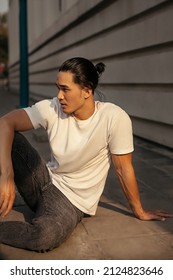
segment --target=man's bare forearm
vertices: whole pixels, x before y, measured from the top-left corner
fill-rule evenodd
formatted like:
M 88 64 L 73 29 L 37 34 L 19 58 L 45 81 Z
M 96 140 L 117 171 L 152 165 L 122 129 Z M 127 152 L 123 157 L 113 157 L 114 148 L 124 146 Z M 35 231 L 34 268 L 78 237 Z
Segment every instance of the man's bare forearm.
M 17 131 L 24 131 L 28 130 L 33 129 L 33 127 L 31 122 L 27 114 L 26 113 L 23 109 L 18 109 L 20 110 L 13 111 L 5 115 L 1 118 L 0 119 L 0 167 L 1 173 L 11 173 L 13 169 L 12 167 L 11 156 L 11 150 L 14 137 L 14 132 Z
M 158 220 L 163 221 L 167 218 L 169 218 L 173 217 L 173 214 L 166 212 L 168 211 L 160 210 L 149 210 L 143 209 L 140 198 L 138 186 L 134 170 L 132 163 L 132 154 L 128 154 L 126 155 L 119 156 L 115 155 L 112 155 L 112 159 L 115 167 L 116 173 L 118 176 L 121 186 L 126 197 L 133 212 L 136 217 L 142 220 Z
M 117 174 L 122 187 L 122 189 L 125 195 L 132 210 L 134 214 L 137 218 L 142 219 L 143 217 L 144 211 L 141 202 L 138 187 L 138 185 L 135 177 L 133 167 L 132 170 L 130 170 L 124 174 Z
M 0 121 L 0 216 L 5 217 L 9 212 L 12 209 L 15 198 L 15 191 L 14 174 L 11 155 L 12 144 L 14 136 L 14 128 L 7 122 L 5 118 L 1 118 Z
M 13 170 L 11 156 L 11 149 L 14 136 L 14 128 L 4 119 L 6 118 L 1 118 L 0 121 L 0 168 L 1 174 L 12 176 L 13 174 Z
M 138 186 L 132 163 L 132 154 L 128 154 L 120 156 L 112 155 L 113 162 L 115 167 L 115 170 L 121 185 L 122 189 L 135 216 L 141 219 L 143 218 L 144 210 L 141 203 Z

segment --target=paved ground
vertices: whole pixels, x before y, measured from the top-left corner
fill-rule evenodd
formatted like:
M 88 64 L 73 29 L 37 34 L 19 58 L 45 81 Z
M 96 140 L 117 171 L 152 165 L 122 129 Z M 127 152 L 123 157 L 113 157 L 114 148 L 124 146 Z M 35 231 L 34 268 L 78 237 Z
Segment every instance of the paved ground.
M 104 192 L 101 198 L 96 216 L 89 218 L 84 218 L 74 231 L 70 238 L 58 248 L 48 253 L 39 253 L 23 250 L 0 244 L 0 259 L 8 260 L 43 259 L 62 259 L 77 259 L 86 260 L 97 259 L 101 260 L 106 259 L 117 259 L 121 260 L 126 259 L 157 259 L 173 259 L 173 219 L 166 220 L 165 222 L 153 221 L 146 222 L 136 219 L 131 213 L 114 173 L 111 167 Z M 139 185 L 142 202 L 145 208 L 151 209 L 160 208 L 173 212 L 173 150 L 151 143 L 135 137 L 135 141 L 134 164 Z M 45 159 L 49 160 L 49 148 L 42 131 L 34 132 L 26 132 L 27 137 L 40 152 Z M 9 92 L 0 90 L 0 116 L 13 109 L 19 104 L 17 96 Z M 7 217 L 8 220 L 12 219 L 21 220 L 30 220 L 33 215 L 25 205 L 14 208 Z

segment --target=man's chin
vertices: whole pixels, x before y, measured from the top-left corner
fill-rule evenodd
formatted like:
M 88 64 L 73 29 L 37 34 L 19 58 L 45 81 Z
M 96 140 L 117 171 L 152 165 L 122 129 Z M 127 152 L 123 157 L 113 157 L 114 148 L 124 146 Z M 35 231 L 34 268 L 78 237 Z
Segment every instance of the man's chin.
M 62 108 L 63 112 L 67 114 L 71 114 L 72 113 L 69 109 L 68 111 L 68 108 Z

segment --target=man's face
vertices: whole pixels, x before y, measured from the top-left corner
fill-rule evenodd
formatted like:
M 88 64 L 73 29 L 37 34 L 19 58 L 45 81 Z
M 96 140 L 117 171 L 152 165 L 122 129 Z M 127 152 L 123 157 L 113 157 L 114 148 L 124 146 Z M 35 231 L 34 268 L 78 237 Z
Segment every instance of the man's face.
M 85 89 L 82 89 L 80 85 L 74 83 L 73 78 L 73 74 L 70 72 L 59 72 L 57 76 L 57 79 L 56 84 L 58 88 L 58 90 L 57 97 L 61 105 L 63 112 L 69 114 L 73 113 L 77 118 L 82 119 L 82 112 L 84 112 L 85 108 L 85 102 L 87 97 L 87 93 Z

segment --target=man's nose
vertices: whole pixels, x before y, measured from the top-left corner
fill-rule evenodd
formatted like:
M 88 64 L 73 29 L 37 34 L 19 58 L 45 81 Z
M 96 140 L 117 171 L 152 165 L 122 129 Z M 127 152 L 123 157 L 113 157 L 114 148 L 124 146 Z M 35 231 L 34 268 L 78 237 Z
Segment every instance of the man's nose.
M 60 90 L 59 89 L 57 96 L 59 100 L 65 99 L 64 98 L 64 96 L 62 91 Z

